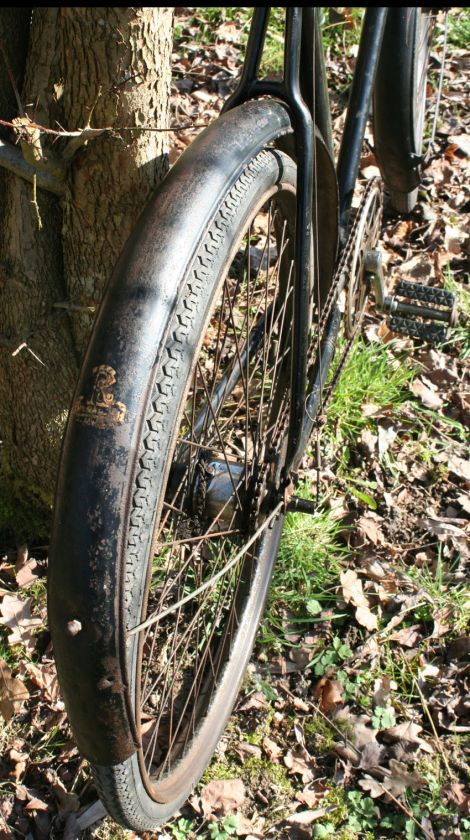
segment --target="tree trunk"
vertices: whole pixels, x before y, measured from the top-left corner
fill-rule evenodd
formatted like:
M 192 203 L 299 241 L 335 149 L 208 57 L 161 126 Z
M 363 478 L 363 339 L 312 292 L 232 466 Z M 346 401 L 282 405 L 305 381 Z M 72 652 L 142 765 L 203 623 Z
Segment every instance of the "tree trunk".
M 0 203 L 3 219 L 0 235 L 0 419 L 2 487 L 19 499 L 50 507 L 61 438 L 80 360 L 105 283 L 149 195 L 167 169 L 166 135 L 148 128 L 168 128 L 172 10 L 167 8 L 34 8 L 26 52 L 25 10 L 0 10 L 0 32 L 11 70 L 0 55 L 0 105 L 6 109 L 1 118 L 12 119 L 12 73 L 19 80 L 25 74 L 20 97 L 26 116 L 37 125 L 54 130 L 113 129 L 102 132 L 87 132 L 71 137 L 49 134 L 30 126 L 16 129 L 25 158 L 37 169 L 37 184 L 43 169 L 59 179 L 61 196 L 40 189 L 4 169 L 0 174 Z M 23 42 L 13 50 L 12 20 L 16 15 L 15 38 Z

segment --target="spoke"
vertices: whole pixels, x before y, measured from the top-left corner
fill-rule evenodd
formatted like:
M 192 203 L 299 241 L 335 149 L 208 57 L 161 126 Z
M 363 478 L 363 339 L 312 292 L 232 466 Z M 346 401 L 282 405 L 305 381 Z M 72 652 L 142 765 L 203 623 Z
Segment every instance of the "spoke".
M 208 407 L 212 415 L 217 434 L 229 475 L 230 479 L 240 510 L 242 509 L 241 502 L 238 493 L 237 487 L 235 483 L 228 459 L 225 450 L 225 446 L 221 436 L 217 418 L 212 408 L 210 401 L 208 402 Z M 206 383 L 198 362 L 198 365 L 206 396 L 209 399 L 209 396 Z

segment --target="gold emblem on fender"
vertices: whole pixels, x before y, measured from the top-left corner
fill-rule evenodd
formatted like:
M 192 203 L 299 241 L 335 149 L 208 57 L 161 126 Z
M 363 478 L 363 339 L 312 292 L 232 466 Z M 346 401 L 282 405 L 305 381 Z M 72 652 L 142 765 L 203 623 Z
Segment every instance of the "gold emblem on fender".
M 127 409 L 122 402 L 116 401 L 111 389 L 116 383 L 117 379 L 116 372 L 112 367 L 105 365 L 100 365 L 93 368 L 94 380 L 92 393 L 90 399 L 80 396 L 76 402 L 74 408 L 76 419 L 80 423 L 101 428 L 112 428 L 124 421 Z

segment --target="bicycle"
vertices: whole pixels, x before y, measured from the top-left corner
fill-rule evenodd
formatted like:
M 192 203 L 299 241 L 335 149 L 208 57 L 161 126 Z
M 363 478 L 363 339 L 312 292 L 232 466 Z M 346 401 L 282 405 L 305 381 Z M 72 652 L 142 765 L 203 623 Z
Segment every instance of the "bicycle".
M 351 211 L 369 107 L 373 99 L 376 155 L 395 209 L 410 211 L 416 201 L 420 174 L 431 13 L 417 9 L 367 8 L 338 161 L 335 166 L 327 83 L 318 16 L 313 8 L 286 9 L 284 79 L 278 82 L 258 78 L 270 8 L 255 9 L 240 84 L 225 106 L 222 116 L 199 136 L 170 171 L 130 237 L 107 288 L 82 368 L 65 436 L 57 490 L 49 586 L 49 613 L 60 684 L 77 746 L 91 764 L 99 793 L 112 817 L 134 831 L 154 829 L 178 810 L 204 771 L 234 705 L 261 618 L 286 512 L 313 508 L 294 495 L 296 471 L 312 433 L 323 417 L 337 374 L 328 380 L 341 323 L 345 325 L 348 349 L 359 328 L 371 286 L 395 331 L 429 340 L 441 339 L 452 318 L 453 297 L 444 291 L 402 282 L 393 296 L 386 296 L 377 246 L 383 195 L 377 178 L 370 182 L 356 211 Z M 346 295 L 346 318 L 339 307 L 340 295 Z

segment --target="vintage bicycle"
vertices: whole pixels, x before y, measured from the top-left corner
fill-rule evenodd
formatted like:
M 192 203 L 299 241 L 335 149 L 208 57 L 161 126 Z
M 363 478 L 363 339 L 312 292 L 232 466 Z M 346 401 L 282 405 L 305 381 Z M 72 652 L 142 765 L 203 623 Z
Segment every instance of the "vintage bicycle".
M 337 374 L 328 376 L 342 324 L 348 349 L 360 326 L 370 290 L 395 331 L 427 340 L 441 340 L 453 318 L 454 300 L 447 291 L 401 282 L 392 296 L 386 292 L 378 247 L 383 193 L 379 179 L 371 179 L 353 208 L 365 130 L 372 104 L 375 153 L 395 210 L 409 212 L 417 200 L 421 165 L 432 11 L 415 8 L 366 8 L 346 119 L 336 163 L 318 10 L 299 6 L 286 10 L 284 75 L 281 82 L 258 78 L 270 9 L 255 9 L 241 81 L 219 117 L 181 156 L 155 194 L 126 245 L 104 295 L 82 367 L 66 431 L 57 488 L 49 584 L 49 614 L 59 678 L 71 726 L 80 751 L 90 761 L 100 795 L 112 817 L 135 831 L 154 829 L 177 810 L 205 770 L 234 705 L 260 622 L 287 510 L 311 511 L 313 503 L 295 497 L 296 473 L 319 419 L 324 417 Z

